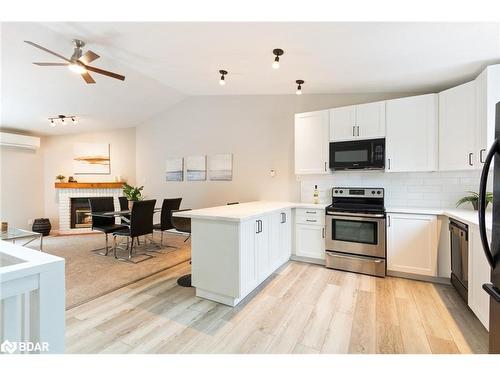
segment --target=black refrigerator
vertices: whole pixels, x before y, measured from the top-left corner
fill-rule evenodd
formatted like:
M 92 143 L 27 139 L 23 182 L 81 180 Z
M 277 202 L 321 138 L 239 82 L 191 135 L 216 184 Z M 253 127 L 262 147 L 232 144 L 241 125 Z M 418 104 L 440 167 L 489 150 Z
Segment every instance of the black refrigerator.
M 479 226 L 481 239 L 485 255 L 491 267 L 491 284 L 484 284 L 483 288 L 490 296 L 489 348 L 489 352 L 493 354 L 500 354 L 500 102 L 496 104 L 495 139 L 487 155 L 481 176 L 479 192 Z M 488 242 L 486 234 L 485 216 L 486 202 L 485 198 L 486 194 L 486 188 L 489 171 L 492 160 L 494 160 L 493 183 L 493 220 L 491 246 Z

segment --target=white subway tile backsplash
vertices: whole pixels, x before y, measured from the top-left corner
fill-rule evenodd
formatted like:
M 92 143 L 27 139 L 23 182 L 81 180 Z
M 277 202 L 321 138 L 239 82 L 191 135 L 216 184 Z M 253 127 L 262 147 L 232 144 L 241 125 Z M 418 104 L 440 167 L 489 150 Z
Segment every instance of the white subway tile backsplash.
M 373 187 L 385 187 L 385 194 L 386 206 L 417 207 L 427 207 L 450 208 L 455 207 L 457 201 L 469 191 L 478 191 L 481 171 L 431 172 L 401 173 L 389 173 L 369 171 L 365 172 L 351 172 L 343 171 L 327 176 L 301 176 L 301 201 L 306 202 L 312 201 L 314 185 L 318 185 L 320 192 L 320 202 L 325 203 L 331 203 L 331 190 L 332 186 Z M 492 181 L 492 175 L 489 179 L 489 189 L 491 192 Z

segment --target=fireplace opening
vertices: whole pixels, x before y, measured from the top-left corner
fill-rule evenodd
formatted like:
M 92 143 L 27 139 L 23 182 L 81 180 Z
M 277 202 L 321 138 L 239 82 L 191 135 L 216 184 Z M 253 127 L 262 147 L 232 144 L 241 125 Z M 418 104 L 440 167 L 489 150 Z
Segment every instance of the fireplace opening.
M 88 201 L 89 198 L 70 198 L 70 228 L 74 229 L 77 228 L 91 228 L 92 224 L 92 218 L 90 208 Z

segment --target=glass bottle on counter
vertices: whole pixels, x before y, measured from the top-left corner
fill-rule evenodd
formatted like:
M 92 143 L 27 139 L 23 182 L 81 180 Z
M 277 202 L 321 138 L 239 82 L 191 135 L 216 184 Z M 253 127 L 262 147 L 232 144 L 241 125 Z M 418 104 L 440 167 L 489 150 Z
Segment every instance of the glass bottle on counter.
M 319 202 L 319 192 L 318 187 L 319 186 L 315 185 L 313 193 L 313 204 L 318 204 Z

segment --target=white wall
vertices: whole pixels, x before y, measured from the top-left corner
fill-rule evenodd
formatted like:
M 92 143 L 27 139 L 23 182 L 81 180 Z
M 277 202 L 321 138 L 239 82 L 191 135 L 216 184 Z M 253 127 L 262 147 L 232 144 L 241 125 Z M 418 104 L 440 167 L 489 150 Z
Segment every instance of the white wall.
M 43 178 L 44 196 L 43 200 L 44 208 L 44 215 L 50 219 L 53 228 L 58 228 L 58 193 L 54 186 L 56 175 L 61 174 L 67 177 L 72 176 L 79 182 L 102 182 L 115 181 L 115 176 L 119 176 L 123 180 L 135 185 L 135 176 L 136 172 L 135 163 L 135 155 L 136 151 L 135 142 L 135 128 L 126 128 L 107 131 L 70 135 L 45 137 L 43 148 Z M 110 143 L 110 161 L 111 173 L 99 175 L 75 175 L 73 172 L 73 145 L 79 142 Z
M 9 222 L 9 226 L 25 229 L 30 229 L 29 221 L 44 216 L 44 204 L 43 199 L 44 195 L 43 174 L 43 166 L 42 153 L 40 150 L 34 151 L 24 149 L 0 146 L 0 220 Z M 40 144 L 44 145 L 44 139 L 42 139 Z
M 329 176 L 301 176 L 301 202 L 312 202 L 314 185 L 318 185 L 321 202 L 331 203 L 331 188 L 335 186 L 364 187 L 385 187 L 385 207 L 432 207 L 451 208 L 455 207 L 457 201 L 469 191 L 478 192 L 481 171 L 434 172 L 396 173 L 387 173 L 376 171 L 353 172 L 347 171 L 341 171 Z M 492 175 L 489 179 L 489 192 L 492 187 Z M 460 208 L 473 208 L 470 204 L 465 204 Z
M 356 95 L 337 95 L 225 96 L 204 96 L 188 98 L 164 113 L 137 127 L 136 137 L 137 159 L 137 185 L 145 185 L 145 194 L 151 198 L 183 197 L 182 207 L 197 208 L 223 204 L 232 201 L 245 201 L 261 199 L 274 200 L 300 200 L 300 186 L 293 171 L 294 149 L 294 113 L 302 112 L 405 96 L 411 94 L 358 94 Z M 165 159 L 170 156 L 208 155 L 217 153 L 233 153 L 233 182 L 165 182 Z M 276 177 L 270 177 L 268 171 L 273 167 L 276 171 Z

